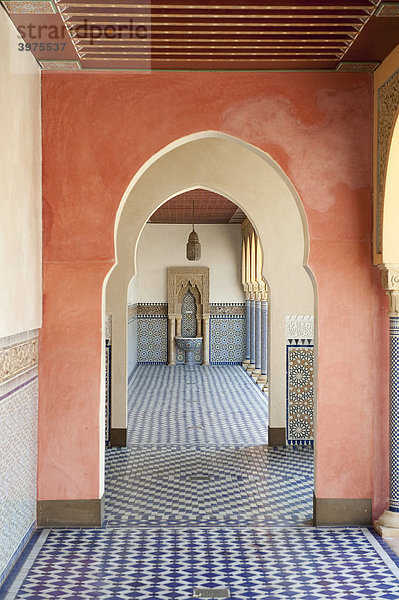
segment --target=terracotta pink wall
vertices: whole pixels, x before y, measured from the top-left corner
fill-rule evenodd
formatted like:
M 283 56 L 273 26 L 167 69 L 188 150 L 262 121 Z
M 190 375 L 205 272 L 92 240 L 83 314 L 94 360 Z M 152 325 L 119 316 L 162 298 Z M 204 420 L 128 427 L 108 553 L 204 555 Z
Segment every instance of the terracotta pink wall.
M 371 264 L 372 180 L 372 77 L 366 74 L 248 73 L 57 74 L 43 73 L 44 234 L 45 305 L 41 352 L 41 375 L 39 477 L 40 499 L 91 498 L 98 493 L 97 468 L 101 307 L 101 281 L 114 259 L 113 222 L 121 197 L 136 171 L 156 152 L 177 138 L 203 130 L 217 130 L 236 136 L 265 150 L 280 164 L 298 190 L 307 214 L 311 239 L 310 265 L 318 283 L 319 311 L 319 367 L 318 390 L 317 491 L 319 497 L 373 497 L 377 514 L 386 503 L 388 470 L 387 305 L 378 276 Z

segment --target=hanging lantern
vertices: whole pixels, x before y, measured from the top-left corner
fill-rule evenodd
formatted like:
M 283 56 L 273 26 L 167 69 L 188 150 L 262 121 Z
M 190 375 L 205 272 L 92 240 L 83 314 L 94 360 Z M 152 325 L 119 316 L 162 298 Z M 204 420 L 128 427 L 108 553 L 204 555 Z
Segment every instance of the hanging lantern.
M 198 235 L 194 228 L 194 198 L 193 200 L 193 212 L 192 216 L 193 224 L 193 229 L 189 236 L 188 241 L 186 247 L 186 255 L 188 260 L 192 261 L 196 261 L 200 260 L 201 256 L 201 247 Z
M 192 261 L 196 261 L 200 260 L 201 256 L 201 247 L 198 236 L 197 232 L 193 229 L 189 236 L 187 245 L 186 246 L 187 251 L 186 256 L 187 254 L 187 259 Z

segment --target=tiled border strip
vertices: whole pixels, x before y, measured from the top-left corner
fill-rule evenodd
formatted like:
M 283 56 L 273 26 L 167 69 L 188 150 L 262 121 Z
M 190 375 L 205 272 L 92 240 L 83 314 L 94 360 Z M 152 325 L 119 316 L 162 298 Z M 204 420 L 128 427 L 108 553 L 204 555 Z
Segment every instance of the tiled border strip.
M 33 522 L 10 558 L 6 566 L 0 574 L 0 587 L 1 587 L 16 565 L 17 565 L 19 556 L 22 554 L 25 548 L 28 544 L 36 528 L 36 522 Z M 1 592 L 0 594 L 0 600 L 2 597 Z
M 0 402 L 7 399 L 10 395 L 31 383 L 38 378 L 38 367 L 34 365 L 34 367 L 24 372 L 19 375 L 0 384 Z
M 26 558 L 23 562 L 24 563 L 20 566 L 17 562 L 15 566 L 15 575 L 11 583 L 8 587 L 4 596 L 0 593 L 0 600 L 15 600 L 16 597 L 27 575 L 51 531 L 51 529 L 43 529 Z M 10 576 L 12 577 L 13 573 L 11 572 Z
M 3 390 L 3 392 L 0 396 L 0 401 L 4 400 L 27 385 L 31 383 L 37 379 L 37 374 L 35 374 L 35 375 L 26 380 L 21 382 L 18 386 L 7 389 L 1 390 L 0 388 L 0 394 Z M 7 388 L 9 387 L 11 386 L 7 386 Z
M 388 547 L 382 539 L 381 537 L 381 542 L 369 529 L 365 528 L 361 528 L 362 532 L 379 555 L 385 564 L 399 580 L 399 559 L 393 552 L 389 553 L 396 557 L 396 561 L 393 560 L 385 548 L 385 546 Z

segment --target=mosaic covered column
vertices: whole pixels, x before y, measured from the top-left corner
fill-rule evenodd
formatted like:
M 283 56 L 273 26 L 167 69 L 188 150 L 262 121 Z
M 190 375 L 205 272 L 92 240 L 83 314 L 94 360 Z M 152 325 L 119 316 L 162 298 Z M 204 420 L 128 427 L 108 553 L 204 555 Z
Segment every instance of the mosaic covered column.
M 251 372 L 255 369 L 255 300 L 251 298 L 250 303 L 250 363 L 247 368 L 248 371 Z
M 390 481 L 389 510 L 394 512 L 399 513 L 399 314 L 390 317 Z
M 168 323 L 168 365 L 176 365 L 175 356 L 175 346 L 176 324 L 176 320 L 174 316 L 169 316 Z
M 209 365 L 209 315 L 204 315 L 203 318 L 203 365 Z
M 268 332 L 267 328 L 268 316 L 268 304 L 266 299 L 262 299 L 261 302 L 261 373 L 257 381 L 258 384 L 262 384 L 262 390 L 267 386 L 268 377 L 267 376 L 267 354 Z
M 246 335 L 245 354 L 245 358 L 243 362 L 243 366 L 246 367 L 250 364 L 250 322 L 251 318 L 250 305 L 250 301 L 248 297 L 246 300 Z
M 390 434 L 389 507 L 375 523 L 376 530 L 384 537 L 399 537 L 399 265 L 395 265 L 394 269 L 384 267 L 383 274 L 383 286 L 389 296 L 390 304 L 389 323 L 390 321 Z
M 261 346 L 262 348 L 261 339 L 261 303 L 260 299 L 256 299 L 255 302 L 255 368 L 252 372 L 252 376 L 255 380 L 260 376 L 261 372 Z

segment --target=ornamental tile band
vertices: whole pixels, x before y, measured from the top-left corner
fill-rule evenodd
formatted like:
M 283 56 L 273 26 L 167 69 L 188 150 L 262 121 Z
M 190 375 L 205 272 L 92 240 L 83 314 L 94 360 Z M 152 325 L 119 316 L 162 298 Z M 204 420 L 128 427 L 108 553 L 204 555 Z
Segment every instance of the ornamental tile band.
M 112 315 L 106 315 L 105 318 L 105 339 L 110 341 L 112 337 Z
M 53 2 L 49 1 L 34 0 L 29 1 L 23 0 L 3 0 L 2 3 L 10 14 L 53 14 L 57 12 Z
M 302 339 L 310 340 L 314 340 L 314 319 L 313 315 L 286 315 L 286 335 L 288 343 L 292 343 L 292 340 L 304 340 Z
M 371 72 L 381 63 L 377 62 L 369 62 L 363 61 L 355 62 L 343 61 L 338 64 L 335 71 L 344 72 Z
M 38 339 L 34 337 L 34 339 L 5 348 L 0 351 L 0 383 L 22 373 L 38 364 Z
M 378 89 L 378 106 L 377 161 L 377 199 L 376 222 L 376 254 L 382 253 L 382 235 L 383 211 L 385 188 L 385 177 L 392 133 L 399 107 L 399 69 Z
M 224 316 L 244 316 L 246 311 L 245 304 L 243 303 L 210 303 L 210 315 L 213 316 L 223 315 Z
M 379 7 L 376 13 L 375 14 L 376 17 L 399 17 L 399 3 L 391 3 L 383 2 Z
M 128 322 L 132 321 L 133 319 L 137 318 L 138 307 L 137 302 L 136 304 L 132 304 L 128 305 Z
M 68 61 L 46 60 L 40 60 L 39 62 L 41 66 L 44 70 L 61 71 L 72 71 L 81 70 L 81 65 L 79 61 L 73 60 Z
M 140 303 L 136 305 L 137 307 L 137 316 L 168 316 L 168 303 L 150 303 L 146 304 L 144 303 Z

